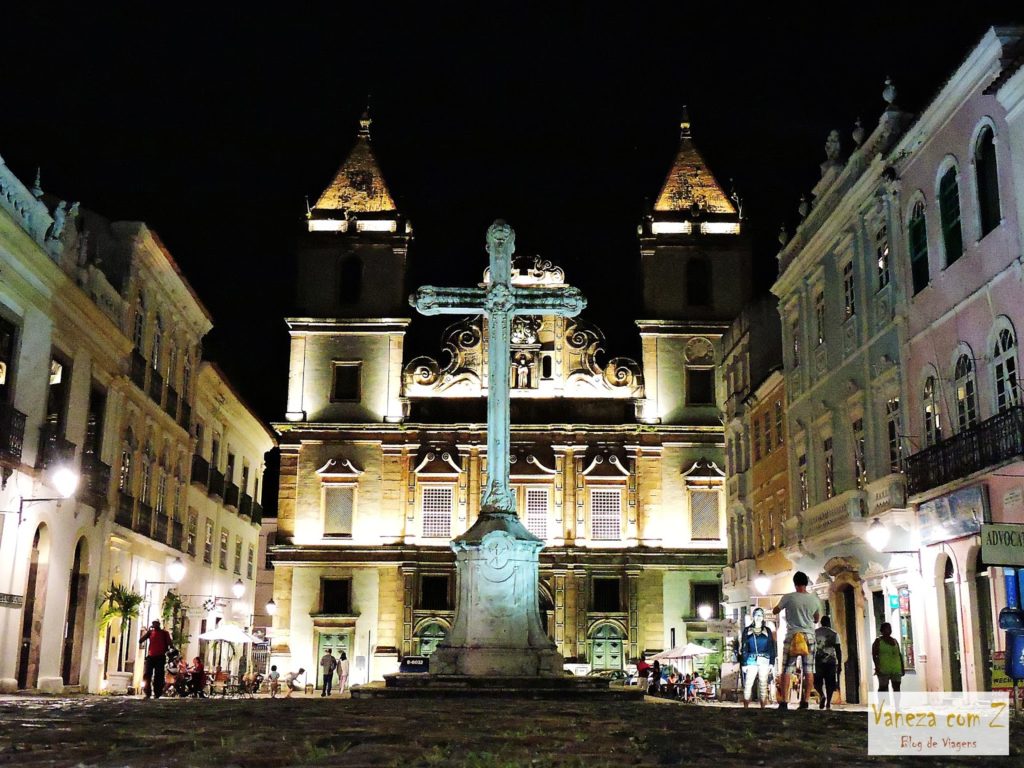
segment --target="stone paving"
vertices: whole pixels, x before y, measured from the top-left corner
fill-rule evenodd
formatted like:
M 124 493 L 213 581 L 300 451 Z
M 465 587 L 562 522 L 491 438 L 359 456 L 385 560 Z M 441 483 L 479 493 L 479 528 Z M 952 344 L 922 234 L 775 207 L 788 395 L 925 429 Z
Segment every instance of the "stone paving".
M 0 699 L 0 765 L 33 768 L 64 766 L 277 768 L 281 766 L 451 766 L 455 768 L 600 768 L 608 766 L 814 766 L 858 766 L 907 765 L 894 759 L 869 758 L 866 754 L 866 716 L 863 712 L 761 711 L 711 705 L 683 705 L 666 702 L 611 703 L 537 702 L 497 700 L 441 701 L 372 701 L 298 696 L 288 700 L 141 700 L 132 698 L 83 696 L 74 698 L 14 697 Z M 1013 724 L 1010 758 L 928 760 L 929 765 L 1024 765 L 1024 751 L 1019 745 L 1023 723 Z

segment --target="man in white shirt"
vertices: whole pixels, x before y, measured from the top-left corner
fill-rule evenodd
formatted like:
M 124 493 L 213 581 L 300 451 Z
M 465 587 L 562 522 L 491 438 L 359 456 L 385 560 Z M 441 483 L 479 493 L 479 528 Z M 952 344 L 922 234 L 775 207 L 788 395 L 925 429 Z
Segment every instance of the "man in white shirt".
M 817 596 L 807 591 L 809 580 L 805 572 L 797 571 L 793 577 L 795 591 L 784 596 L 774 609 L 775 615 L 786 612 L 787 632 L 783 649 L 782 700 L 779 705 L 780 710 L 788 709 L 791 676 L 796 667 L 797 659 L 801 660 L 804 679 L 801 694 L 800 709 L 807 709 L 810 690 L 814 688 L 815 652 L 815 625 L 820 618 L 822 609 L 821 601 Z M 801 649 L 799 653 L 793 653 L 793 645 L 797 635 L 802 635 L 806 650 Z

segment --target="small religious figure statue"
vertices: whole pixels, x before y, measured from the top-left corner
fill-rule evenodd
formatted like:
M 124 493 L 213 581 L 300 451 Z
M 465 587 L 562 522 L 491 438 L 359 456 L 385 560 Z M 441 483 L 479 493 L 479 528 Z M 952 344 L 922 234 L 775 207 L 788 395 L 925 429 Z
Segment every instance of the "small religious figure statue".
M 752 615 L 752 623 L 745 627 L 741 635 L 738 652 L 743 678 L 743 700 L 744 708 L 749 706 L 755 680 L 758 684 L 759 700 L 760 708 L 764 708 L 768 700 L 768 681 L 769 673 L 774 666 L 776 655 L 776 643 L 772 632 L 765 624 L 765 616 L 763 608 L 756 608 Z
M 829 134 L 825 145 L 826 157 L 829 162 L 834 163 L 838 162 L 841 149 L 839 132 L 833 129 Z
M 530 387 L 530 368 L 526 355 L 520 355 L 516 358 L 516 388 L 521 389 L 526 389 Z
M 66 201 L 61 201 L 57 206 L 53 214 L 53 223 L 46 237 L 47 240 L 59 240 L 63 232 L 66 219 Z

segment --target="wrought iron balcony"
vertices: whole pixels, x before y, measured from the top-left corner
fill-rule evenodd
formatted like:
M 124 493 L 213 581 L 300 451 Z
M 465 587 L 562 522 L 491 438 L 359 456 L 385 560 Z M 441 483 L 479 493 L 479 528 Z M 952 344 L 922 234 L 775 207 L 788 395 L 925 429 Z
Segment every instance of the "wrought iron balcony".
M 115 522 L 120 525 L 126 528 L 132 528 L 134 513 L 134 498 L 123 491 L 118 491 L 117 507 L 115 517 Z
M 191 478 L 191 482 L 205 488 L 208 486 L 210 477 L 209 464 L 200 454 L 194 454 L 192 459 Z
M 37 468 L 44 469 L 63 463 L 69 463 L 73 461 L 75 452 L 75 445 L 62 436 L 60 426 L 56 424 L 44 424 L 40 430 L 41 434 L 39 450 L 36 464 Z
M 139 350 L 135 349 L 131 352 L 130 365 L 130 378 L 141 390 L 145 391 L 145 382 L 147 367 L 146 361 Z
M 96 509 L 102 509 L 106 507 L 108 490 L 110 485 L 111 467 L 101 462 L 94 453 L 83 454 L 82 463 L 82 495 L 84 500 Z
M 177 420 L 179 399 L 178 394 L 173 387 L 167 386 L 166 400 L 164 406 L 165 411 L 174 419 Z
M 171 529 L 171 546 L 176 549 L 183 551 L 184 541 L 184 527 L 182 522 L 178 521 L 173 521 Z
M 149 388 L 148 391 L 151 399 L 158 404 L 162 404 L 163 392 L 163 377 L 157 370 L 153 369 L 150 374 Z
M 907 458 L 905 464 L 909 494 L 914 495 L 1024 455 L 1024 406 L 1015 406 L 969 429 L 965 430 Z
M 225 483 L 224 498 L 224 506 L 238 508 L 239 500 L 239 490 L 238 486 L 230 482 Z
M 190 404 L 182 398 L 180 405 L 180 409 L 178 423 L 187 431 L 191 431 L 191 422 L 192 410 Z
M 251 517 L 252 513 L 253 501 L 251 496 L 247 494 L 242 494 L 239 502 L 238 509 L 240 515 L 248 517 Z
M 224 498 L 224 489 L 225 485 L 224 480 L 224 474 L 215 469 L 211 468 L 209 475 L 209 484 L 208 491 L 209 495 L 221 498 Z
M 256 524 L 261 524 L 263 515 L 262 505 L 254 501 L 252 505 L 251 521 Z
M 20 463 L 22 454 L 26 415 L 15 409 L 10 403 L 0 403 L 0 460 L 5 460 L 14 463 Z
M 132 529 L 137 532 L 142 533 L 147 536 L 151 536 L 153 517 L 153 508 L 148 504 L 139 501 L 135 523 Z
M 156 513 L 156 524 L 153 539 L 166 544 L 169 525 L 170 521 L 167 515 L 163 513 Z

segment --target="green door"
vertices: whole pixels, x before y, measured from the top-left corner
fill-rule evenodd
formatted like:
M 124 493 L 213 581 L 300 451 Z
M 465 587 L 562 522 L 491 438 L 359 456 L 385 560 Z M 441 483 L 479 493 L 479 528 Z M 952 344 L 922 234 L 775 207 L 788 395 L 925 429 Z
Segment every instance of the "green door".
M 320 666 L 320 660 L 325 654 L 328 648 L 330 648 L 335 658 L 339 660 L 342 650 L 349 656 L 350 640 L 350 632 L 326 633 L 322 632 L 319 634 L 318 651 L 316 658 L 316 686 L 318 689 L 322 687 L 322 670 Z M 335 684 L 337 681 L 337 675 L 335 672 Z
M 440 623 L 432 622 L 423 627 L 419 634 L 419 655 L 424 656 L 430 656 L 434 651 L 438 645 L 446 637 L 446 631 Z
M 623 649 L 624 643 L 620 631 L 612 625 L 604 625 L 595 632 L 592 639 L 592 649 L 591 664 L 593 670 L 616 669 L 623 669 Z

